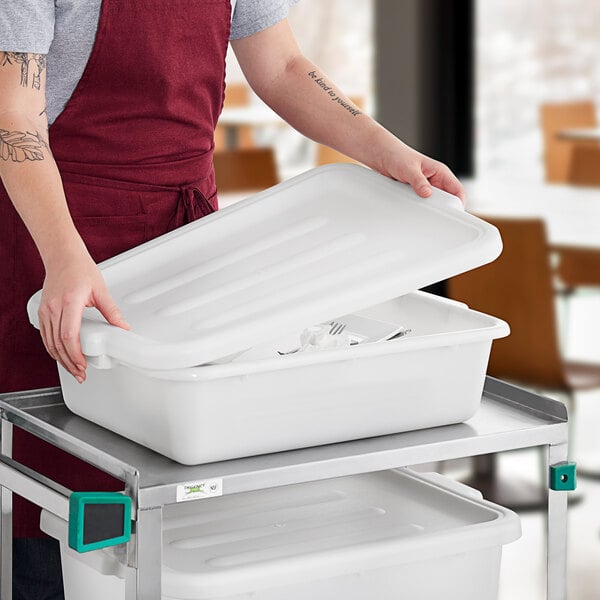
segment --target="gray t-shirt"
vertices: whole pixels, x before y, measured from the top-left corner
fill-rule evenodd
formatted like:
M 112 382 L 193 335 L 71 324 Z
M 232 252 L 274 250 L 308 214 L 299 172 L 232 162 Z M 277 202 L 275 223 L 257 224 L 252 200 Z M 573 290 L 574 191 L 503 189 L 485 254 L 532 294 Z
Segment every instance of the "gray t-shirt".
M 52 123 L 63 109 L 80 79 L 93 47 L 102 0 L 0 0 L 0 51 L 22 52 L 47 54 L 47 72 L 46 93 L 48 121 Z M 296 0 L 231 0 L 232 12 L 231 39 L 237 39 L 254 34 L 278 22 L 287 16 L 289 8 Z

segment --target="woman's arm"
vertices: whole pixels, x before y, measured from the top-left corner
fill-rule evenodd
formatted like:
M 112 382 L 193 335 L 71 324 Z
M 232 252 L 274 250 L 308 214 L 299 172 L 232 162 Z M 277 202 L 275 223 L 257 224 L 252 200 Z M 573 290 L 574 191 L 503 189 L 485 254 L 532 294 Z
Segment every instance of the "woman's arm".
M 368 166 L 381 173 L 403 182 L 410 183 L 418 194 L 425 197 L 432 193 L 431 185 L 441 188 L 465 200 L 465 192 L 459 181 L 444 164 L 423 155 L 412 149 L 368 116 L 360 112 L 340 90 L 332 83 L 322 71 L 301 54 L 287 19 L 251 36 L 232 41 L 231 43 L 239 63 L 250 85 L 260 98 L 296 129 L 315 141 L 329 146 Z
M 45 111 L 45 55 L 10 52 L 0 52 L 0 176 L 12 202 L 29 231 L 41 255 L 46 274 L 39 313 L 41 334 L 47 351 L 81 382 L 85 379 L 86 362 L 79 343 L 79 331 L 84 306 L 96 306 L 108 321 L 114 325 L 127 327 L 106 288 L 100 272 L 90 256 L 73 223 L 67 204 L 58 169 L 48 145 L 48 126 Z

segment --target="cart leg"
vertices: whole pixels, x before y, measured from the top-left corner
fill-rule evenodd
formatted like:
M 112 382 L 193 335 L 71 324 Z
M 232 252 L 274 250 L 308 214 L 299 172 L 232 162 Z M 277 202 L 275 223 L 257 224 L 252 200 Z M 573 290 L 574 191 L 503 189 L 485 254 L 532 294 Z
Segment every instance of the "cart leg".
M 0 600 L 12 600 L 12 540 L 13 536 L 12 527 L 12 493 L 10 489 L 3 486 L 0 489 L 0 507 L 1 511 L 0 516 Z M 12 457 L 12 424 L 2 418 L 1 422 L 0 443 L 0 451 L 4 456 Z
M 567 596 L 567 504 L 568 492 L 551 490 L 548 485 L 547 551 L 547 600 L 566 600 Z M 568 453 L 568 443 L 548 445 L 548 467 L 567 461 Z
M 126 585 L 126 600 L 161 600 L 162 550 L 162 507 L 158 507 L 138 511 L 136 525 L 136 546 L 137 568 L 128 570 Z

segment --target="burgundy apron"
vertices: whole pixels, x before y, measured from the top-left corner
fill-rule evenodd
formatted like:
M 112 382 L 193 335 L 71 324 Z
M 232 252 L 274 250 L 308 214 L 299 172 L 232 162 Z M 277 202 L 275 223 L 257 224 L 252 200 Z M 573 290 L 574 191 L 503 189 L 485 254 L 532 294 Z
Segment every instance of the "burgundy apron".
M 69 207 L 75 223 L 95 262 L 99 262 L 218 209 L 212 159 L 214 129 L 223 103 L 225 59 L 229 36 L 231 7 L 229 0 L 103 0 L 95 43 L 85 71 L 65 109 L 49 129 L 50 145 L 60 171 Z M 45 353 L 39 332 L 30 325 L 25 311 L 28 298 L 43 286 L 44 270 L 37 250 L 0 183 L 0 391 L 4 392 L 58 386 L 56 363 Z M 15 427 L 13 454 L 18 460 L 74 490 L 114 490 L 123 488 L 121 483 Z M 39 509 L 15 496 L 14 537 L 39 536 Z

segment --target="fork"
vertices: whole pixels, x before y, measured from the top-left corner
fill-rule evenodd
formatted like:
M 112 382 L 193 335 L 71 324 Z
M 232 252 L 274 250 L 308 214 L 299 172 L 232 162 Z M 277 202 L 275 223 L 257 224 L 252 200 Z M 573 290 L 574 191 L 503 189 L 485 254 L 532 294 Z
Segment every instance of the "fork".
M 277 351 L 279 355 L 286 355 L 296 353 L 305 349 L 313 342 L 315 341 L 316 336 L 322 333 L 321 329 L 318 331 L 309 333 L 308 338 L 299 348 L 286 352 Z M 330 327 L 329 331 L 325 334 L 328 336 L 333 336 L 338 335 L 342 333 L 346 327 L 346 324 L 333 321 L 328 324 Z
M 337 335 L 341 334 L 346 327 L 345 323 L 340 323 L 333 321 L 328 324 L 332 327 L 331 328 L 328 333 L 328 335 Z

